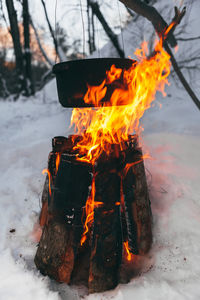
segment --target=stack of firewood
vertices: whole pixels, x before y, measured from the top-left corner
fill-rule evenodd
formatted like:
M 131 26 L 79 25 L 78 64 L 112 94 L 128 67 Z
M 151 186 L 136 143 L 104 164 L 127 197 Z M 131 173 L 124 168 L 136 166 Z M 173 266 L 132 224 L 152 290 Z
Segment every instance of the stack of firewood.
M 137 137 L 133 134 L 123 146 L 124 151 L 120 150 L 120 145 L 113 145 L 113 151 L 108 155 L 103 152 L 94 165 L 77 160 L 78 153 L 73 148 L 82 137 L 77 136 L 57 137 L 53 139 L 53 149 L 49 156 L 48 165 L 49 175 L 46 179 L 42 197 L 42 210 L 40 216 L 40 225 L 44 227 L 35 258 L 35 264 L 42 274 L 47 275 L 59 282 L 83 282 L 88 283 L 89 292 L 99 292 L 113 288 L 119 283 L 119 274 L 123 253 L 123 242 L 128 242 L 129 251 L 136 255 L 142 255 L 148 252 L 152 243 L 151 220 L 151 210 L 146 180 L 141 148 L 138 147 Z M 86 217 L 85 208 L 87 200 L 95 189 L 94 200 L 93 222 L 87 225 L 89 229 L 86 236 L 86 240 L 82 246 L 80 242 L 84 231 L 84 225 Z M 57 166 L 57 158 L 59 154 L 61 163 Z

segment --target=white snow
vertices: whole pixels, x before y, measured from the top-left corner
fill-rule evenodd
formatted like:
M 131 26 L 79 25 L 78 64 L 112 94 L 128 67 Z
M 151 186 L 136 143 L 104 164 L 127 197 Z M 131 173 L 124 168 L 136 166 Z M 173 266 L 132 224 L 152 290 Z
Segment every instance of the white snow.
M 98 299 L 129 300 L 133 299 L 152 300 L 200 300 L 200 183 L 200 113 L 184 90 L 176 87 L 173 83 L 166 89 L 168 97 L 164 98 L 158 93 L 154 107 L 146 112 L 142 121 L 144 129 L 142 140 L 143 149 L 149 148 L 152 159 L 145 161 L 145 165 L 152 205 L 154 224 L 154 242 L 150 254 L 145 257 L 143 271 L 140 275 L 134 278 L 127 284 L 120 284 L 115 290 L 100 294 L 88 295 L 85 288 L 58 284 L 39 273 L 36 268 L 33 261 L 36 250 L 36 237 L 33 233 L 33 228 L 37 222 L 40 209 L 40 199 L 44 181 L 42 170 L 46 167 L 48 154 L 51 149 L 51 138 L 57 135 L 68 135 L 70 131 L 69 127 L 71 110 L 62 108 L 57 99 L 55 81 L 53 80 L 44 89 L 33 98 L 11 102 L 0 101 L 0 126 L 1 130 L 0 151 L 0 245 L 0 299 L 5 300 L 13 299 L 17 300 L 26 299 L 64 299 L 77 300 L 83 297 L 88 300 Z M 129 54 L 134 53 L 132 48 Z M 11 233 L 12 228 L 16 232 Z

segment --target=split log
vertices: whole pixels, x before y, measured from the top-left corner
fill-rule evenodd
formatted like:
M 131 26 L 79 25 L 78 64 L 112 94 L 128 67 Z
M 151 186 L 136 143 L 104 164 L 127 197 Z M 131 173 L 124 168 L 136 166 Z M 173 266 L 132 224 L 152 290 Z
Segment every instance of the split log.
M 47 222 L 48 212 L 48 205 L 49 189 L 49 182 L 48 175 L 47 175 L 45 180 L 44 187 L 43 189 L 41 203 L 42 201 L 42 207 L 39 218 L 39 223 L 42 228 Z
M 130 166 L 129 170 L 124 172 L 123 183 L 123 187 L 125 207 L 125 213 L 127 226 L 127 230 L 129 250 L 134 254 L 138 254 L 143 255 L 149 251 L 152 243 L 152 216 L 150 203 L 148 191 L 143 160 Z M 142 158 L 142 151 L 139 147 L 137 150 L 141 153 Z
M 42 273 L 51 277 L 60 282 L 64 282 L 69 283 L 74 266 L 74 262 L 76 257 L 78 248 L 83 230 L 83 226 L 81 220 L 82 212 L 82 208 L 85 204 L 88 196 L 89 186 L 91 183 L 91 176 L 87 166 L 73 164 L 69 161 L 65 160 L 66 157 L 61 155 L 61 161 L 55 178 L 53 184 L 51 186 L 52 195 L 48 194 L 48 198 L 50 199 L 48 207 L 48 216 L 38 248 L 35 258 L 35 263 L 37 267 Z M 50 156 L 50 161 L 53 156 L 52 152 Z
M 90 262 L 89 285 L 89 291 L 90 293 L 103 291 L 115 288 L 118 283 L 119 268 L 121 263 L 122 253 L 122 236 L 120 216 L 120 183 L 121 179 L 115 170 L 108 172 L 102 172 L 95 175 L 95 203 L 99 203 L 98 206 L 94 210 L 94 218 Z

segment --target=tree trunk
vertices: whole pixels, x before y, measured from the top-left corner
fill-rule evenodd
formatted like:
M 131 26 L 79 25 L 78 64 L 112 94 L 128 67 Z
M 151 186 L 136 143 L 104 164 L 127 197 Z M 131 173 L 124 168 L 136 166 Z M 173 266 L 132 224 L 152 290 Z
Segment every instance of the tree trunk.
M 62 56 L 59 50 L 59 46 L 56 39 L 54 32 L 49 19 L 47 11 L 45 2 L 43 1 L 45 0 L 41 0 L 44 10 L 45 15 L 49 29 L 50 33 L 52 37 L 55 49 L 55 51 L 60 61 L 64 60 L 62 58 Z
M 17 75 L 19 79 L 20 85 L 19 92 L 20 92 L 25 89 L 24 71 L 23 54 L 21 45 L 20 41 L 20 37 L 17 19 L 16 9 L 15 11 L 13 0 L 6 0 L 6 4 L 9 18 L 10 26 L 11 33 L 13 42 L 15 56 L 16 64 Z
M 89 4 L 89 0 L 87 0 L 87 11 L 88 27 L 88 38 L 89 50 L 90 54 L 96 50 L 95 44 L 95 40 L 94 23 L 94 16 L 93 11 L 90 10 L 91 8 Z
M 40 37 L 39 36 L 36 28 L 31 17 L 32 16 L 28 16 L 30 17 L 30 23 L 34 31 L 37 42 L 41 52 L 46 61 L 48 65 L 48 66 L 52 67 L 54 63 L 53 63 L 47 55 L 44 49 L 40 40 Z
M 111 28 L 109 26 L 100 10 L 99 5 L 98 3 L 91 0 L 88 0 L 89 6 L 91 7 L 92 11 L 96 16 L 104 29 L 106 33 L 110 39 L 118 53 L 121 58 L 124 58 L 125 56 L 124 51 L 122 50 L 118 41 L 117 35 L 115 35 Z
M 35 91 L 34 88 L 33 80 L 32 75 L 31 56 L 30 41 L 30 34 L 29 27 L 30 21 L 28 4 L 28 0 L 23 0 L 23 18 L 24 36 L 24 49 L 25 67 L 25 71 L 26 89 L 26 96 L 28 96 L 33 95 Z

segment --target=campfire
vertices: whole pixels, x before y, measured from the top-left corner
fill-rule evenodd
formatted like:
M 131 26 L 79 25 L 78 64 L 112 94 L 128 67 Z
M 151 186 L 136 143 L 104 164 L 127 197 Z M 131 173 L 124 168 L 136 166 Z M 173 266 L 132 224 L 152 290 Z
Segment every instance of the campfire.
M 135 255 L 144 255 L 149 251 L 152 241 L 152 232 L 151 228 L 152 216 L 143 160 L 149 157 L 149 153 L 142 153 L 139 138 L 142 129 L 139 122 L 144 113 L 151 105 L 157 91 L 164 93 L 165 84 L 168 84 L 167 78 L 170 72 L 170 56 L 163 50 L 162 41 L 156 44 L 154 55 L 148 57 L 147 43 L 143 43 L 142 48 L 135 53 L 139 61 L 116 59 L 87 60 L 76 62 L 62 63 L 55 66 L 54 71 L 56 73 L 59 99 L 64 107 L 74 106 L 71 119 L 71 125 L 74 130 L 74 134 L 67 137 L 55 137 L 52 141 L 52 151 L 49 155 L 48 166 L 43 172 L 47 174 L 42 197 L 42 210 L 40 216 L 40 221 L 43 231 L 35 258 L 35 264 L 42 274 L 50 276 L 59 282 L 87 282 L 90 292 L 99 292 L 113 288 L 118 284 L 121 263 L 124 259 L 134 264 Z M 84 66 L 88 67 L 86 72 Z

